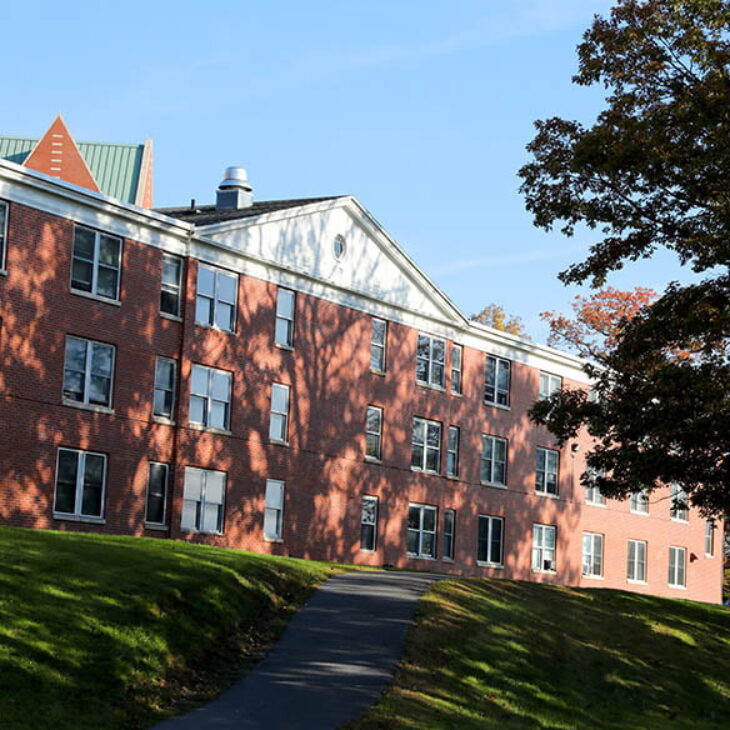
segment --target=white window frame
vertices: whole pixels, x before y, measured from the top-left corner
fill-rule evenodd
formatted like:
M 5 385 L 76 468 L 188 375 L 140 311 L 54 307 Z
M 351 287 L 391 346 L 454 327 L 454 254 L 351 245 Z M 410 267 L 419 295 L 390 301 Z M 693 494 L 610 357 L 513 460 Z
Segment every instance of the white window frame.
M 443 540 L 443 545 L 442 560 L 451 562 L 454 560 L 455 548 L 456 518 L 456 513 L 454 509 L 444 509 Z
M 190 386 L 189 423 L 197 425 L 207 429 L 215 429 L 230 432 L 231 422 L 233 376 L 232 372 L 194 363 L 191 370 Z M 225 376 L 228 382 L 228 399 L 224 401 L 213 397 L 213 378 L 217 375 Z M 213 407 L 216 403 L 225 405 L 225 422 L 223 426 L 218 425 L 214 426 L 210 424 Z M 194 392 L 194 374 L 196 369 L 200 371 L 205 371 L 207 382 L 206 393 L 201 393 Z M 192 416 L 192 407 L 193 397 L 203 401 L 203 421 L 193 421 Z
M 600 489 L 597 485 L 593 485 L 589 486 L 584 486 L 585 503 L 589 505 L 602 507 L 606 507 L 606 498 L 602 493 Z
M 417 339 L 416 360 L 416 383 L 440 389 L 444 389 L 445 377 L 446 340 L 422 333 L 418 333 Z M 424 380 L 419 378 L 419 362 L 426 363 L 426 370 L 427 378 Z M 422 341 L 428 344 L 428 354 L 425 358 L 419 354 Z M 441 360 L 436 359 L 435 354 L 437 350 L 436 343 L 440 343 L 442 356 Z M 437 376 L 440 371 L 440 378 Z
M 627 550 L 627 581 L 631 583 L 639 583 L 644 584 L 648 582 L 646 578 L 648 545 L 646 541 L 634 539 L 629 539 Z
M 672 521 L 683 523 L 689 523 L 689 509 L 688 498 L 685 490 L 679 485 L 674 483 L 670 485 L 670 517 Z M 683 508 L 677 505 L 680 500 L 684 504 Z
M 80 519 L 99 520 L 104 520 L 107 476 L 108 468 L 108 458 L 106 454 L 90 451 L 65 447 L 58 447 L 57 452 L 54 486 L 54 493 L 53 510 L 54 516 L 65 517 L 74 517 Z M 74 498 L 74 512 L 64 512 L 56 508 L 57 501 L 60 460 L 62 452 L 75 454 L 77 459 L 76 474 L 76 486 Z M 87 456 L 101 457 L 103 464 L 101 486 L 100 515 L 88 514 L 82 512 L 85 481 L 86 461 Z
M 449 426 L 447 436 L 447 448 L 446 475 L 455 478 L 459 476 L 459 459 L 460 437 L 460 428 L 456 426 Z
M 277 287 L 277 293 L 275 317 L 274 340 L 276 346 L 288 349 L 293 349 L 294 345 L 294 336 L 296 305 L 296 292 L 290 289 L 283 287 Z M 283 323 L 286 333 L 284 341 L 280 341 L 279 336 L 279 323 Z M 289 301 L 291 305 L 290 311 L 285 311 L 285 301 Z
M 272 479 L 266 479 L 265 504 L 263 526 L 263 531 L 264 539 L 270 541 L 282 541 L 283 531 L 283 523 L 286 489 L 284 481 Z
M 603 578 L 604 541 L 604 535 L 599 533 L 587 532 L 583 532 L 582 539 L 582 576 L 588 578 Z
M 485 370 L 484 393 L 484 404 L 493 405 L 503 408 L 510 409 L 511 381 L 511 360 L 488 354 L 486 357 Z M 500 370 L 504 370 L 504 366 L 506 366 L 507 378 L 507 385 L 506 389 L 499 385 L 500 377 L 499 379 Z M 492 369 L 494 382 L 490 384 Z M 491 396 L 487 393 L 491 388 L 494 392 Z
M 668 586 L 674 588 L 686 588 L 686 557 L 687 551 L 685 547 L 671 546 L 669 548 L 668 575 Z M 681 555 L 681 561 L 678 562 L 677 557 Z
M 366 413 L 366 424 L 365 455 L 366 459 L 380 462 L 382 459 L 382 438 L 383 416 L 383 409 L 377 406 L 372 405 L 368 405 Z M 377 429 L 372 431 L 371 427 L 371 413 L 377 416 Z M 375 445 L 374 453 L 371 453 L 371 444 Z
M 454 395 L 462 395 L 463 391 L 463 346 L 458 344 L 452 344 L 451 361 L 451 390 Z
M 72 246 L 70 288 L 72 292 L 99 298 L 109 301 L 119 301 L 123 255 L 123 239 L 117 236 L 83 226 L 75 225 Z M 92 274 L 91 289 L 87 291 L 74 285 L 73 261 L 77 259 L 92 266 Z M 77 230 L 83 230 L 94 234 L 94 250 L 91 260 L 76 255 L 75 251 L 76 245 L 76 234 Z M 113 297 L 98 292 L 99 268 L 111 269 L 116 271 L 116 280 L 115 293 Z M 116 265 L 107 264 L 100 261 L 101 236 L 117 241 L 119 246 L 118 251 L 118 260 Z
M 378 506 L 378 498 L 371 495 L 363 495 L 361 501 L 360 538 L 360 551 L 370 553 L 376 552 L 377 548 L 377 542 Z M 375 506 L 374 517 L 372 521 L 367 521 L 364 508 L 366 502 Z M 372 528 L 372 547 L 365 547 L 366 543 L 364 539 L 364 528 Z
M 407 521 L 406 525 L 408 534 L 413 533 L 417 534 L 418 550 L 414 552 L 408 551 L 408 540 L 407 543 L 407 556 L 412 558 L 427 559 L 431 560 L 436 559 L 437 549 L 437 538 L 438 510 L 435 506 L 413 503 L 409 503 Z M 411 510 L 419 510 L 419 528 L 410 528 L 409 523 Z M 424 552 L 424 535 L 432 535 L 432 554 Z M 433 513 L 433 530 L 427 530 L 424 526 L 426 513 Z
M 269 430 L 269 438 L 271 442 L 284 444 L 288 443 L 289 415 L 291 390 L 289 385 L 274 382 L 272 383 L 271 398 L 271 404 Z M 278 389 L 285 394 L 286 406 L 285 411 L 280 411 L 274 410 L 275 393 Z M 283 428 L 279 432 L 283 432 L 283 437 L 280 435 L 273 435 L 274 424 L 278 422 L 283 422 Z
M 442 423 L 418 417 L 414 417 L 412 431 L 412 448 L 411 469 L 434 474 L 440 474 L 441 456 Z M 428 445 L 428 436 L 432 428 L 438 431 L 438 447 Z M 437 464 L 435 469 L 428 468 L 428 454 L 436 451 L 436 458 Z M 414 463 L 416 459 L 416 448 L 422 449 L 420 463 Z M 422 431 L 422 440 L 417 440 L 418 433 Z
M 557 573 L 557 563 L 556 559 L 557 549 L 557 533 L 556 526 L 533 523 L 532 568 L 533 572 L 550 573 Z M 548 534 L 552 534 L 553 547 L 548 547 L 546 537 Z M 545 567 L 546 563 L 552 567 Z
M 503 517 L 495 516 L 491 515 L 479 514 L 477 524 L 477 564 L 482 566 L 503 567 L 504 563 L 504 533 L 505 521 Z M 496 561 L 492 559 L 492 549 L 494 533 L 495 524 L 500 524 L 499 559 Z M 487 528 L 486 540 L 482 541 L 481 536 L 481 526 L 486 520 Z M 486 543 L 486 559 L 480 558 L 480 546 Z
M 227 481 L 227 472 L 188 466 L 185 471 L 183 494 L 183 510 L 181 516 L 181 529 L 186 532 L 206 534 L 224 534 Z M 215 530 L 201 530 L 203 516 L 205 512 L 205 507 L 209 505 L 206 499 L 210 475 L 222 476 L 222 489 L 221 502 L 211 502 L 218 506 L 216 525 L 221 525 Z M 187 498 L 188 478 L 194 471 L 201 474 L 201 485 L 200 498 L 196 500 Z M 200 506 L 196 510 L 194 525 L 185 524 L 186 510 L 186 504 L 192 502 Z
M 381 375 L 386 372 L 387 362 L 387 345 L 388 321 L 373 317 L 371 320 L 371 338 L 370 361 L 370 371 Z M 376 323 L 383 325 L 383 333 L 382 342 L 379 342 L 376 336 Z M 374 367 L 374 359 L 376 363 L 380 367 Z
M 167 525 L 167 503 L 169 488 L 169 477 L 170 473 L 169 464 L 153 461 L 149 461 L 147 487 L 145 502 L 145 523 L 155 525 Z M 151 493 L 150 491 L 153 471 L 152 466 L 164 467 L 164 473 L 162 499 L 162 520 L 158 521 L 150 519 L 149 512 L 149 505 Z
M 562 377 L 546 372 L 540 372 L 539 377 L 539 399 L 545 399 L 549 397 L 554 393 L 562 389 L 562 385 L 563 381 Z
M 160 313 L 165 316 L 180 318 L 182 311 L 182 282 L 185 264 L 183 257 L 173 254 L 163 253 L 162 262 L 160 304 Z M 177 282 L 169 282 L 165 281 L 165 264 L 170 261 L 173 261 L 179 265 Z M 162 307 L 162 294 L 164 292 L 173 296 L 176 304 L 176 312 L 167 312 Z
M 110 344 L 72 335 L 67 335 L 65 340 L 63 380 L 62 387 L 62 398 L 64 403 L 71 404 L 83 404 L 92 408 L 111 409 L 113 401 L 114 381 L 116 358 L 116 347 Z M 70 340 L 75 340 L 86 344 L 84 376 L 84 387 L 83 396 L 81 401 L 66 395 L 66 374 L 67 370 L 78 373 L 78 370 L 70 370 L 68 362 L 68 344 Z M 90 399 L 91 389 L 91 379 L 94 374 L 92 370 L 94 349 L 97 347 L 109 349 L 111 353 L 111 364 L 109 376 L 103 375 L 94 377 L 109 377 L 109 391 L 107 403 L 92 403 Z
M 629 508 L 631 513 L 645 516 L 649 516 L 649 494 L 647 489 L 642 489 L 641 491 L 632 493 L 629 500 Z
M 237 316 L 237 299 L 239 284 L 239 274 L 201 264 L 198 269 L 198 277 L 196 283 L 195 318 L 195 324 L 226 332 L 235 333 Z M 200 274 L 203 269 L 214 275 L 213 295 L 200 293 Z M 233 279 L 234 283 L 234 296 L 233 301 L 226 300 L 219 293 L 221 276 Z M 216 322 L 216 316 L 219 303 L 224 305 L 231 306 L 231 320 L 228 327 L 221 327 Z M 213 303 L 209 310 L 210 314 L 209 322 L 198 319 L 198 299 L 205 299 Z
M 715 530 L 715 520 L 711 518 L 705 521 L 705 527 L 704 548 L 705 556 L 709 558 L 715 558 L 715 542 L 714 538 Z
M 2 221 L 2 225 L 0 225 L 0 272 L 6 272 L 7 252 L 7 237 L 9 213 L 9 205 L 5 200 L 0 200 L 0 210 L 4 211 Z
M 175 413 L 177 381 L 177 361 L 173 358 L 161 356 L 157 356 L 155 363 L 155 372 L 153 396 L 153 416 L 157 418 L 163 418 L 172 421 Z M 158 384 L 158 375 L 159 367 L 161 362 L 172 363 L 172 386 L 168 387 Z M 157 391 L 165 393 L 170 392 L 171 396 L 169 414 L 158 412 L 156 408 L 157 396 Z
M 487 485 L 506 488 L 507 484 L 508 440 L 504 438 L 486 434 L 482 434 L 482 447 L 480 457 L 480 483 Z M 498 444 L 503 445 L 504 451 L 504 460 L 500 462 L 496 457 Z M 501 481 L 495 477 L 496 467 L 501 462 L 503 476 Z M 487 447 L 488 443 L 490 447 L 490 458 L 486 457 Z
M 536 447 L 536 493 L 548 496 L 555 497 L 559 497 L 560 459 L 560 452 L 554 449 L 550 449 L 545 447 Z M 555 491 L 550 491 L 548 487 L 548 475 L 552 473 L 548 469 L 551 454 L 555 454 Z M 540 462 L 544 465 L 540 468 Z M 539 478 L 542 471 L 542 479 Z

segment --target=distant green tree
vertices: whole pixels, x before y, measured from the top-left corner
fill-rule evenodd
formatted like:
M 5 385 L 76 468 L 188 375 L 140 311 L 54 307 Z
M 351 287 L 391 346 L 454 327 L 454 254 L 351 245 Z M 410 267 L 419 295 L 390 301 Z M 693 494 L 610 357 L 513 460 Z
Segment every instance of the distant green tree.
M 578 49 L 579 67 L 574 82 L 586 86 L 600 84 L 607 92 L 605 107 L 591 127 L 557 117 L 536 122 L 537 134 L 527 148 L 534 158 L 521 169 L 522 191 L 536 225 L 548 230 L 556 226 L 569 237 L 580 224 L 597 235 L 587 257 L 560 274 L 563 283 L 585 283 L 602 288 L 609 273 L 622 268 L 626 262 L 650 257 L 660 246 L 676 253 L 679 261 L 705 277 L 687 286 L 671 283 L 659 298 L 622 323 L 601 361 L 603 367 L 586 366 L 595 381 L 596 399 L 589 400 L 584 391 L 564 390 L 536 403 L 529 413 L 535 422 L 545 424 L 562 441 L 572 438 L 584 426 L 598 441 L 587 462 L 594 472 L 606 472 L 600 486 L 608 496 L 624 497 L 641 487 L 677 482 L 706 514 L 730 513 L 730 177 L 730 0 L 618 0 L 608 17 L 596 16 Z

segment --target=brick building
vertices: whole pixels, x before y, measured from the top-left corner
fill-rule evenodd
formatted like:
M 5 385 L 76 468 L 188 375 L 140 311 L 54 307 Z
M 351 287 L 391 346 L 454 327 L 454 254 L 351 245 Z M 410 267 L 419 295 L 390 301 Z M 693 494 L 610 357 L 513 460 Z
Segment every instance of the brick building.
M 563 385 L 589 387 L 577 358 L 468 321 L 352 196 L 255 202 L 242 170 L 231 169 L 218 191 L 216 205 L 154 211 L 0 159 L 0 522 L 25 527 L 89 530 L 190 540 L 282 555 L 629 590 L 715 602 L 721 598 L 721 529 L 671 499 L 670 490 L 623 502 L 605 499 L 579 485 L 588 440 L 558 448 L 548 432 L 530 424 L 525 413 L 538 394 Z

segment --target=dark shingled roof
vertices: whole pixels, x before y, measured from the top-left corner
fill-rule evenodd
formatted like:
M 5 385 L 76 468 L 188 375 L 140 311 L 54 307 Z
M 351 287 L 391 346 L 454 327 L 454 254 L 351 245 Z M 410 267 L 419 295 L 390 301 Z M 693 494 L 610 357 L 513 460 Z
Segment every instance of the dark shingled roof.
M 199 226 L 211 225 L 228 221 L 250 217 L 290 208 L 302 207 L 309 204 L 337 199 L 344 196 L 327 196 L 323 197 L 272 201 L 256 201 L 249 207 L 241 209 L 223 210 L 217 210 L 215 205 L 209 205 L 190 207 L 155 208 L 156 212 Z

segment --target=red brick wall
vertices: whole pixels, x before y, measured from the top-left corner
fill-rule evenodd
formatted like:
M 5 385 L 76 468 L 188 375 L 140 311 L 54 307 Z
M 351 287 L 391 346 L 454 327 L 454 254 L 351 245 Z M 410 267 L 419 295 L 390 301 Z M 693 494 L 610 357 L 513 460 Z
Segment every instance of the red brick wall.
M 693 511 L 689 524 L 671 523 L 666 495 L 653 495 L 650 517 L 632 515 L 626 502 L 609 501 L 606 507 L 585 506 L 579 479 L 588 442 L 577 453 L 566 447 L 560 454 L 560 496 L 556 499 L 535 494 L 535 446 L 556 447 L 547 431 L 530 425 L 525 412 L 538 393 L 539 370 L 513 362 L 510 410 L 482 404 L 485 353 L 464 349 L 462 397 L 415 384 L 416 329 L 389 322 L 386 375 L 369 372 L 370 320 L 367 314 L 298 293 L 293 352 L 273 345 L 276 285 L 240 276 L 235 335 L 194 325 L 195 260 L 188 261 L 184 319 L 178 322 L 159 316 L 160 250 L 125 239 L 119 307 L 69 292 L 73 223 L 13 203 L 9 218 L 7 276 L 0 276 L 0 464 L 0 520 L 9 524 L 167 536 L 167 532 L 145 530 L 144 515 L 148 461 L 171 463 L 174 472 L 168 518 L 172 537 L 279 554 L 554 582 L 595 587 L 619 588 L 718 602 L 722 567 L 719 533 L 714 560 L 704 556 L 704 521 Z M 104 526 L 52 519 L 56 448 L 61 445 L 104 452 L 109 457 Z M 68 333 L 117 345 L 112 415 L 93 413 L 61 404 L 65 337 Z M 225 528 L 223 536 L 190 535 L 179 530 L 185 465 L 219 469 L 227 473 Z M 233 372 L 231 435 L 205 432 L 188 427 L 189 377 L 193 362 Z M 405 555 L 406 521 L 409 501 L 439 508 L 438 555 L 442 547 L 443 509 L 456 509 L 455 562 L 410 559 Z M 410 470 L 412 416 L 416 415 L 443 423 L 441 473 L 445 474 L 447 426 L 461 427 L 459 479 L 420 473 Z M 151 417 L 155 356 L 181 357 L 177 427 L 155 423 Z M 505 517 L 505 568 L 484 568 L 475 563 L 479 513 Z M 478 481 L 482 433 L 509 438 L 507 489 L 482 486 Z M 261 535 L 266 478 L 286 481 L 283 542 L 266 542 Z M 291 385 L 289 446 L 269 444 L 268 431 L 272 381 Z M 557 573 L 552 575 L 531 572 L 532 524 L 557 525 Z M 604 577 L 600 580 L 581 577 L 582 531 L 604 533 Z M 363 493 L 379 497 L 378 543 L 375 553 L 360 552 L 360 500 Z M 364 460 L 364 421 L 368 403 L 383 407 L 382 465 Z M 627 539 L 648 540 L 648 586 L 626 583 Z M 698 559 L 687 563 L 687 590 L 667 587 L 668 545 L 683 546 Z

